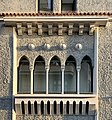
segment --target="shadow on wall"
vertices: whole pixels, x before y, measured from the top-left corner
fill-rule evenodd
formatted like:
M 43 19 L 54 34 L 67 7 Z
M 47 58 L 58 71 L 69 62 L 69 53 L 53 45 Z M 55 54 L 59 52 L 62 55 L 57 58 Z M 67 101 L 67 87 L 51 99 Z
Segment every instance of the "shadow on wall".
M 13 66 L 12 60 L 13 56 L 12 55 L 13 51 L 12 42 L 13 44 L 12 39 L 12 35 L 10 34 L 9 36 L 7 35 L 2 36 L 7 38 L 5 39 L 4 37 L 4 44 L 1 44 L 2 48 L 3 48 L 1 52 L 2 53 L 1 58 L 0 64 L 3 66 L 1 66 L 2 72 L 1 70 L 1 74 L 0 78 L 1 77 L 0 81 L 1 85 L 0 90 L 1 93 L 0 94 L 1 94 L 0 99 L 0 120 L 12 120 L 12 77 L 13 79 L 12 75 L 13 77 L 12 70 L 13 72 L 12 67 L 13 69 L 12 65 Z M 5 48 L 4 46 L 5 44 Z

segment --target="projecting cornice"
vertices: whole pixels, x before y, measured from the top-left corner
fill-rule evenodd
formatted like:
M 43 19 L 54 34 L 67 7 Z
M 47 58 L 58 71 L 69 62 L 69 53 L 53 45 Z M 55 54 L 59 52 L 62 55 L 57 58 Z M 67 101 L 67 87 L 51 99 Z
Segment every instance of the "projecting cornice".
M 1 21 L 4 21 L 5 26 L 7 26 L 16 27 L 18 35 L 23 35 L 21 34 L 26 33 L 29 35 L 33 35 L 31 34 L 36 33 L 39 35 L 43 35 L 43 33 L 47 33 L 48 35 L 52 35 L 55 33 L 57 33 L 57 35 L 63 35 L 63 33 L 68 33 L 66 34 L 71 35 L 76 32 L 80 35 L 83 35 L 85 31 L 86 32 L 90 35 L 93 35 L 94 31 L 94 28 L 97 27 L 102 26 L 106 26 L 106 24 L 109 20 L 110 23 L 112 20 L 112 13 L 106 12 L 101 13 L 94 12 L 96 13 L 1 13 L 1 15 L 0 13 Z

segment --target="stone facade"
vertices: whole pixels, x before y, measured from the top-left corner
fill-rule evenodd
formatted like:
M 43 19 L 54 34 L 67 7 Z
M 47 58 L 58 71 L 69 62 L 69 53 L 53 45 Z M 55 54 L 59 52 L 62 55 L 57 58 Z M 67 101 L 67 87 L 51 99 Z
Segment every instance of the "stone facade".
M 0 104 L 1 102 L 0 107 L 0 118 L 4 120 L 11 120 L 12 116 L 12 111 L 11 113 L 12 109 L 12 32 L 11 28 L 4 28 L 2 23 L 1 22 L 0 33 L 1 33 L 0 36 Z
M 34 12 L 38 11 L 35 9 L 37 9 L 36 7 L 36 3 L 38 4 L 37 0 L 14 0 L 16 1 L 10 0 L 0 0 L 0 12 Z M 110 0 L 105 0 L 107 1 L 103 0 L 102 1 L 100 0 L 77 0 L 77 11 L 80 12 L 104 12 L 102 11 L 106 12 L 110 11 L 111 13 L 112 9 L 112 1 Z M 53 7 L 54 7 L 54 12 L 61 12 L 61 8 L 59 7 L 61 7 L 60 2 L 58 2 L 56 1 L 60 1 L 58 0 L 54 0 L 57 2 L 58 3 L 55 3 Z
M 112 86 L 111 88 L 112 82 L 111 80 L 112 76 L 112 49 L 111 50 L 112 44 L 112 23 L 108 23 L 106 28 L 101 27 L 99 30 L 99 75 L 98 73 L 99 77 L 99 81 L 98 85 L 99 91 L 98 89 L 99 97 L 99 119 L 101 120 L 108 119 L 106 120 L 111 120 L 112 118 Z
M 94 42 L 95 36 L 90 36 L 86 33 L 80 37 L 77 33 L 71 36 L 66 35 L 58 36 L 57 35 L 49 36 L 47 35 L 39 36 L 35 33 L 33 33 L 32 37 L 25 34 L 21 36 L 17 36 L 17 65 L 19 65 L 19 61 L 22 56 L 25 55 L 29 59 L 31 68 L 34 64 L 35 60 L 40 54 L 45 59 L 45 63 L 47 67 L 48 66 L 52 57 L 57 54 L 61 61 L 61 66 L 65 65 L 66 60 L 69 55 L 73 55 L 76 60 L 78 66 L 80 64 L 84 56 L 87 55 L 92 59 L 92 63 L 94 67 Z M 99 42 L 98 49 L 98 120 L 111 120 L 112 118 L 112 23 L 111 21 L 107 23 L 105 27 L 99 27 L 98 36 L 98 44 Z M 13 32 L 12 27 L 7 27 L 5 26 L 3 21 L 1 19 L 0 24 L 0 119 L 3 120 L 12 120 L 13 116 L 12 109 L 13 93 L 13 56 Z M 37 11 L 36 4 L 36 0 L 9 0 L 11 1 L 5 0 L 0 0 L 0 13 L 5 12 L 35 12 Z M 77 0 L 77 11 L 80 12 L 112 12 L 112 0 Z M 58 115 L 59 119 L 70 120 L 96 120 L 94 116 L 85 116 L 81 115 L 83 116 L 59 116 Z M 28 120 L 33 119 L 37 120 L 48 119 L 46 118 L 42 118 L 42 116 L 29 116 L 18 116 L 20 115 L 16 116 L 17 120 Z M 61 8 L 59 7 L 60 3 L 55 3 L 54 6 L 54 12 L 60 12 Z M 75 46 L 78 42 L 82 44 L 82 50 L 76 50 Z M 33 50 L 29 50 L 27 45 L 31 43 L 35 45 L 35 49 Z M 67 49 L 63 50 L 60 49 L 60 44 L 63 43 L 67 45 Z M 51 46 L 50 50 L 45 50 L 44 45 L 46 43 L 47 43 Z M 53 119 L 51 115 L 51 120 Z

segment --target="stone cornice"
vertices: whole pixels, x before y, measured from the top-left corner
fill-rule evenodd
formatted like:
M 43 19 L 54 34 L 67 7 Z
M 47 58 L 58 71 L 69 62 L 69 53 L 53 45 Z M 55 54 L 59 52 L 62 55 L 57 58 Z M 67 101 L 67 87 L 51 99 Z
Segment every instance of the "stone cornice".
M 80 34 L 78 35 L 83 35 L 84 31 L 85 32 L 89 33 L 89 35 L 93 35 L 94 31 L 94 28 L 97 27 L 102 26 L 106 26 L 107 22 L 111 22 L 112 20 L 112 13 L 106 12 L 102 13 L 98 13 L 97 12 L 93 13 L 2 13 L 0 14 L 1 18 L 1 21 L 3 21 L 6 27 L 7 26 L 16 27 L 16 28 L 18 35 L 23 35 L 24 32 L 28 34 L 28 35 L 32 35 L 33 33 L 33 32 L 38 34 L 39 35 L 43 35 L 43 33 L 48 33 L 48 35 L 52 35 L 55 33 L 57 33 L 57 35 L 63 35 L 63 33 L 68 33 L 66 34 L 71 35 L 76 32 Z
M 72 12 L 58 13 L 49 12 L 47 13 L 29 13 L 31 12 L 27 13 L 7 13 L 3 12 L 5 13 L 0 13 L 1 18 L 2 17 L 11 16 L 112 16 L 112 12 Z

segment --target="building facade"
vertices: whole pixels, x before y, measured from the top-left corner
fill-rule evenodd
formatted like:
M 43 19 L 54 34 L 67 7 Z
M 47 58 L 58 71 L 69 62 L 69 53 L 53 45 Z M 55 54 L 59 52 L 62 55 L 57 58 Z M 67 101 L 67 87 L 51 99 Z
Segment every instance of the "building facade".
M 112 51 L 112 1 L 110 0 L 73 0 L 22 0 L 1 0 L 0 3 L 0 119 L 3 120 L 112 120 Z

